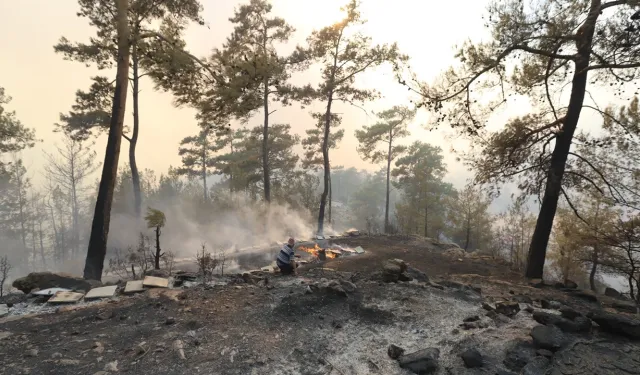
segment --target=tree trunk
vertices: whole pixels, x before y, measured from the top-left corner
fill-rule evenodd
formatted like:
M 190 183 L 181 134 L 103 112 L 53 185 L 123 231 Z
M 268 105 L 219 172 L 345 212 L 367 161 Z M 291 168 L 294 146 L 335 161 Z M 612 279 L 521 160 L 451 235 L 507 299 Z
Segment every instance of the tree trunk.
M 332 224 L 332 186 L 331 175 L 329 175 L 329 185 L 328 204 L 328 221 L 331 226 Z
M 79 205 L 78 201 L 75 174 L 75 168 L 73 160 L 72 161 L 71 171 L 72 175 L 71 187 L 72 201 L 72 240 L 73 241 L 72 248 L 73 256 L 76 257 L 79 255 L 79 236 L 80 238 L 79 229 Z
M 156 227 L 155 233 L 156 235 L 156 246 L 155 263 L 154 265 L 156 270 L 160 270 L 160 259 L 161 255 L 160 238 L 161 231 L 160 227 Z
M 206 158 L 207 154 L 206 151 L 207 149 L 206 142 L 205 140 L 205 145 L 203 146 L 202 155 L 202 175 L 203 183 L 204 195 L 204 199 L 205 203 L 208 200 L 207 181 L 206 182 L 207 174 L 207 162 Z
M 269 204 L 271 199 L 270 180 L 270 171 L 268 153 L 268 140 L 269 118 L 269 107 L 268 94 L 269 84 L 268 77 L 264 77 L 264 95 L 263 99 L 264 113 L 263 136 L 262 151 L 262 157 L 264 185 L 264 189 L 265 201 Z
M 543 275 L 547 248 L 562 187 L 562 180 L 565 170 L 566 163 L 575 131 L 577 127 L 586 91 L 587 79 L 593 36 L 596 22 L 600 13 L 601 0 L 591 0 L 591 5 L 589 13 L 585 21 L 576 34 L 581 37 L 576 41 L 577 52 L 570 99 L 563 125 L 562 132 L 558 133 L 550 162 L 545 189 L 540 210 L 530 245 L 527 264 L 526 277 L 532 279 L 541 279 Z
M 325 117 L 325 122 L 322 146 L 324 173 L 323 184 L 324 182 L 323 190 L 320 201 L 320 206 L 318 220 L 318 226 L 317 235 L 323 235 L 324 223 L 324 216 L 326 203 L 329 190 L 330 178 L 329 147 L 330 121 L 333 93 L 329 92 Z
M 44 251 L 43 235 L 42 222 L 39 222 L 39 236 L 40 250 L 40 254 L 43 266 L 47 267 L 46 266 L 46 261 Z
M 136 150 L 139 133 L 139 60 L 137 48 L 137 43 L 134 43 L 132 47 L 132 69 L 133 77 L 132 81 L 133 89 L 133 129 L 132 134 L 129 140 L 129 161 L 132 179 L 134 198 L 134 208 L 136 218 L 141 218 L 142 202 L 140 178 L 136 160 Z
M 389 232 L 389 210 L 390 188 L 390 169 L 392 154 L 392 130 L 390 127 L 389 134 L 389 145 L 387 159 L 386 182 L 386 192 L 385 211 L 384 232 L 387 233 Z
M 592 265 L 589 277 L 590 287 L 592 291 L 596 292 L 595 276 L 597 272 L 597 268 L 599 263 L 598 245 L 594 246 L 594 253 L 592 259 Z
M 470 217 L 468 220 L 467 218 L 466 229 L 465 243 L 464 250 L 467 251 L 468 251 L 469 246 L 470 242 L 471 232 Z
M 428 232 L 428 206 L 429 205 L 425 204 L 425 216 L 424 231 L 424 235 L 425 237 L 429 237 Z
M 116 82 L 110 123 L 110 127 L 100 183 L 95 208 L 84 271 L 84 279 L 101 280 L 106 252 L 106 248 L 109 230 L 110 216 L 114 189 L 117 176 L 118 161 L 123 130 L 123 123 L 126 107 L 126 101 L 128 84 L 130 51 L 129 38 L 129 31 L 127 14 L 128 10 L 128 0 L 117 0 L 117 18 L 118 58 Z

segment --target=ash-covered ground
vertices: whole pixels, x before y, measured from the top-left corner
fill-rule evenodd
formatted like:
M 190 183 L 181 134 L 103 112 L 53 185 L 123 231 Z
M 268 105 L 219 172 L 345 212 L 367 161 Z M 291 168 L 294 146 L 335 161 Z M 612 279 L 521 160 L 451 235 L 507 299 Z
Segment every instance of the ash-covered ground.
M 640 374 L 640 323 L 635 317 L 610 308 L 622 303 L 586 292 L 540 285 L 530 286 L 500 262 L 484 257 L 467 256 L 463 258 L 425 239 L 394 237 L 361 237 L 341 241 L 350 246 L 363 246 L 367 253 L 303 267 L 299 275 L 289 277 L 258 273 L 251 276 L 233 275 L 219 279 L 215 285 L 194 285 L 181 289 L 154 289 L 141 294 L 93 303 L 87 306 L 66 306 L 52 313 L 29 316 L 8 316 L 0 321 L 0 374 L 225 374 L 432 374 Z

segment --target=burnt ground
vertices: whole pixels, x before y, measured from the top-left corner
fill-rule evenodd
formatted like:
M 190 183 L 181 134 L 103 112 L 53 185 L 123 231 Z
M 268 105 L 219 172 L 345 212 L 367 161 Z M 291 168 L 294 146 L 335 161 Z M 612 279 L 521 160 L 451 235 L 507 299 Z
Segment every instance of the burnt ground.
M 539 299 L 558 301 L 582 312 L 608 308 L 609 300 L 590 301 L 553 288 L 535 288 L 528 285 L 502 263 L 480 257 L 450 258 L 437 246 L 424 239 L 397 237 L 359 237 L 334 241 L 339 244 L 364 247 L 366 254 L 328 261 L 323 269 L 316 264 L 303 267 L 298 277 L 269 276 L 267 283 L 248 284 L 231 277 L 228 285 L 211 287 L 196 286 L 187 289 L 151 290 L 141 295 L 125 296 L 86 307 L 70 306 L 60 308 L 57 313 L 0 319 L 0 374 L 86 374 L 105 375 L 115 373 L 146 374 L 275 374 L 336 375 L 359 374 L 410 374 L 386 355 L 389 344 L 396 344 L 411 352 L 431 347 L 440 349 L 439 374 L 515 374 L 536 355 L 529 334 L 536 323 L 529 312 L 521 311 L 512 319 L 501 316 L 497 319 L 485 318 L 481 303 L 502 300 L 517 300 L 540 308 Z M 640 345 L 636 342 L 603 333 L 596 327 L 588 333 L 568 336 L 569 344 L 552 358 L 550 367 L 530 374 L 640 374 Z M 439 285 L 414 281 L 405 283 L 383 283 L 378 279 L 382 261 L 398 257 L 424 272 Z M 351 280 L 357 288 L 345 294 L 310 287 L 328 280 Z M 467 369 L 458 355 L 468 348 L 477 348 L 485 358 L 482 368 Z M 466 317 L 479 315 L 484 328 L 464 330 L 459 326 Z

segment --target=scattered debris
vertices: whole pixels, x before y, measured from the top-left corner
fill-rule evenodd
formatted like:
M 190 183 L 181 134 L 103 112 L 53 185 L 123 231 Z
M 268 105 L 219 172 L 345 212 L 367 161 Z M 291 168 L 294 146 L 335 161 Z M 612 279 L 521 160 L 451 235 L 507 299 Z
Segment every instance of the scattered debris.
M 143 292 L 145 290 L 143 284 L 143 280 L 131 280 L 133 281 L 128 281 L 125 286 L 124 293 L 127 294 Z
M 69 292 L 57 292 L 57 293 L 47 301 L 50 303 L 73 303 L 77 302 L 81 299 L 82 299 L 84 295 L 83 293 Z
M 105 298 L 112 298 L 116 295 L 117 286 L 108 286 L 95 288 L 90 290 L 84 297 L 85 301 L 86 300 Z
M 143 281 L 143 286 L 150 287 L 164 288 L 168 288 L 169 284 L 169 279 L 167 278 L 163 278 L 151 276 L 145 276 L 144 280 Z

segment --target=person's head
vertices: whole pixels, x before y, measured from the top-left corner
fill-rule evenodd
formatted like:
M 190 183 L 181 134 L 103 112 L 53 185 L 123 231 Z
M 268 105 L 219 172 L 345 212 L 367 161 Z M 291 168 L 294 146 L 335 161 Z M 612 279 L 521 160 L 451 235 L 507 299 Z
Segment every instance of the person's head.
M 288 239 L 288 243 L 287 244 L 292 247 L 293 247 L 295 243 L 295 239 L 292 237 L 291 237 Z

